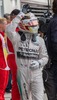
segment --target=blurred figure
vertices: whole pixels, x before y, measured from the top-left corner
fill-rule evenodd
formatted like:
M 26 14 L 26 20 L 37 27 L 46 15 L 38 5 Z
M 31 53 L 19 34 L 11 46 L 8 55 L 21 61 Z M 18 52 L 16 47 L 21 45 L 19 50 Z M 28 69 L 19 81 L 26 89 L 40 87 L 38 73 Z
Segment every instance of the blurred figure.
M 50 60 L 51 60 L 50 67 L 46 70 L 48 75 L 47 81 L 45 83 L 45 87 L 48 98 L 48 100 L 56 100 L 57 88 L 56 89 L 57 83 L 57 0 L 54 0 L 53 3 L 52 10 L 53 8 L 53 13 L 54 13 L 53 17 L 50 21 L 47 32 L 47 47 Z
M 21 10 L 15 9 L 10 13 L 10 20 L 12 21 L 17 15 L 20 11 Z
M 39 27 L 38 32 L 43 39 L 44 37 L 44 36 L 46 32 L 46 28 L 45 23 L 46 25 L 46 19 L 44 17 L 40 17 L 39 20 Z
M 7 43 L 9 52 L 8 59 L 7 57 L 8 64 L 11 70 L 12 76 L 12 100 L 20 100 L 20 96 L 17 83 L 17 77 L 16 79 L 17 75 L 16 77 L 17 73 L 17 68 L 15 60 L 14 50 L 11 42 L 8 38 L 7 40 Z M 11 22 L 17 15 L 20 11 L 17 9 L 15 9 L 11 12 L 10 17 Z M 19 31 L 19 29 L 17 28 L 14 30 Z
M 9 79 L 8 84 L 6 90 L 7 93 L 10 93 L 11 92 L 12 84 L 11 83 L 12 79 L 11 70 L 9 72 Z M 5 13 L 3 17 L 7 20 L 5 20 L 5 23 L 9 24 L 11 22 L 10 19 L 10 14 L 6 13 L 6 15 Z M 5 27 L 6 29 L 6 24 Z M 5 29 L 4 30 L 5 32 Z M 6 33 L 5 34 L 6 36 Z
M 7 22 L 4 18 L 0 18 L 0 100 L 4 100 L 5 89 L 6 89 L 8 82 L 9 72 L 9 68 L 7 64 L 7 57 L 8 55 L 7 50 L 6 46 L 7 48 L 6 44 L 6 40 L 5 35 L 3 31 L 5 30 L 5 26 L 7 23 Z
M 3 17 L 7 19 L 7 23 L 8 25 L 11 21 L 10 20 L 10 14 L 6 13 L 6 15 L 5 13 Z

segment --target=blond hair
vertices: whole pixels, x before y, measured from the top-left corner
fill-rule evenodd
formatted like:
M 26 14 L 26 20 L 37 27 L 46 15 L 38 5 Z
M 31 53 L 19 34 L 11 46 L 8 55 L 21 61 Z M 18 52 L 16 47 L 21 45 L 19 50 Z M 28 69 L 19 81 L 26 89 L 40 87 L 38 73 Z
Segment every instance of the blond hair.
M 0 18 L 0 24 L 4 24 L 4 21 L 7 21 L 6 18 Z

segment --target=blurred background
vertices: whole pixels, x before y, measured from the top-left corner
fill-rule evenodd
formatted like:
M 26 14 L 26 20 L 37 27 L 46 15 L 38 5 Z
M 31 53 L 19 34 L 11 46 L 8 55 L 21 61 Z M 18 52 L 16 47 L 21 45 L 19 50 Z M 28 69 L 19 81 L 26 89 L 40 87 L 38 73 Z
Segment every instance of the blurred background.
M 51 7 L 53 0 L 0 0 L 0 16 L 3 16 L 5 12 L 6 13 L 10 13 L 13 9 L 17 8 L 18 9 L 22 9 L 22 6 L 27 3 L 29 3 L 29 4 L 31 8 L 33 13 L 35 13 L 35 14 L 37 17 L 42 16 L 43 16 L 43 12 L 44 14 L 47 10 L 48 8 L 51 12 L 52 5 Z

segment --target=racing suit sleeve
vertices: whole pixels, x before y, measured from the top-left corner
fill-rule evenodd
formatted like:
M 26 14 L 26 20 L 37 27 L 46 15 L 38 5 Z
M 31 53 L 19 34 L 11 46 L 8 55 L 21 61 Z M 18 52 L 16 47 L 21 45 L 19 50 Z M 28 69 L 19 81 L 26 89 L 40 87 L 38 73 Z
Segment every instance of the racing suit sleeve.
M 12 21 L 11 23 L 7 25 L 6 29 L 6 33 L 8 37 L 10 40 L 10 41 L 14 42 L 16 39 L 17 38 L 16 33 L 15 31 L 20 21 L 24 16 L 24 13 L 22 12 L 20 12 Z
M 44 40 L 41 38 L 40 46 L 40 50 L 38 51 L 40 51 L 39 56 L 39 60 L 38 60 L 40 67 L 43 67 L 47 64 L 48 60 L 48 56 L 47 51 Z

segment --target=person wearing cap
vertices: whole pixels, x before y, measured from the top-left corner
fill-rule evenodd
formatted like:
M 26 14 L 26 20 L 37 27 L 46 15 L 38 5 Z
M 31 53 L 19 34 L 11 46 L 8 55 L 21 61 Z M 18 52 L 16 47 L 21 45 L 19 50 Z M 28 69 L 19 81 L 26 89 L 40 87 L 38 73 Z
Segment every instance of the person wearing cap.
M 42 71 L 43 67 L 47 64 L 48 60 L 48 56 L 46 48 L 44 41 L 41 37 L 38 36 L 38 30 L 39 26 L 38 21 L 34 14 L 30 12 L 26 14 L 25 14 L 22 12 L 21 12 L 11 21 L 13 22 L 9 24 L 6 29 L 6 32 L 9 38 L 12 42 L 14 48 L 15 56 L 17 67 L 17 80 L 20 93 L 21 100 L 30 100 L 30 92 L 31 90 L 32 100 L 43 100 L 44 91 L 43 80 L 42 75 Z M 16 33 L 15 29 L 17 28 L 15 27 L 19 27 L 20 30 L 19 33 Z
M 8 37 L 7 39 L 7 43 L 9 54 L 7 58 L 8 64 L 11 70 L 12 76 L 12 100 L 20 100 L 20 96 L 18 88 L 16 76 L 17 66 L 15 60 L 15 56 L 13 46 L 10 39 Z M 10 17 L 11 22 L 17 15 L 20 11 L 17 9 L 15 9 L 11 12 Z M 18 28 L 15 29 L 18 33 L 19 29 Z

